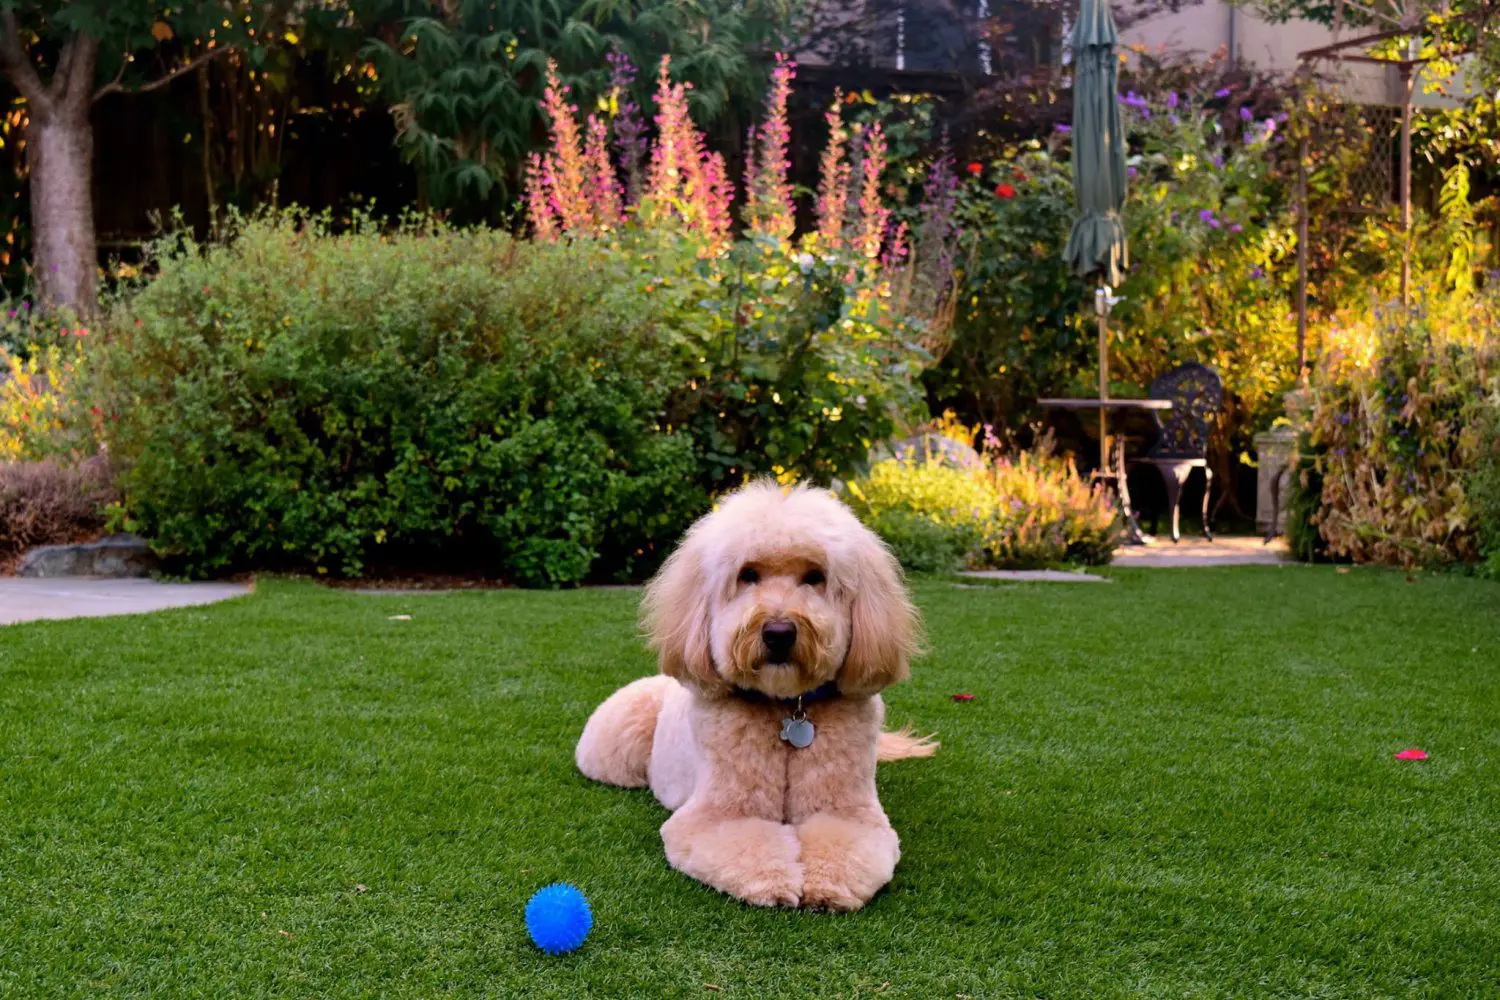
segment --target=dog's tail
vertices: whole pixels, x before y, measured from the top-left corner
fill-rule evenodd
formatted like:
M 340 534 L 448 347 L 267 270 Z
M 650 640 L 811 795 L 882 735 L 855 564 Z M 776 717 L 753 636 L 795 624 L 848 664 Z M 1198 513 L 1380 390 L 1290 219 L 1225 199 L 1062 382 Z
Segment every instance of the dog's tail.
M 884 731 L 879 734 L 877 741 L 877 762 L 882 763 L 912 758 L 931 758 L 941 744 L 930 736 L 917 736 L 909 724 L 898 731 Z

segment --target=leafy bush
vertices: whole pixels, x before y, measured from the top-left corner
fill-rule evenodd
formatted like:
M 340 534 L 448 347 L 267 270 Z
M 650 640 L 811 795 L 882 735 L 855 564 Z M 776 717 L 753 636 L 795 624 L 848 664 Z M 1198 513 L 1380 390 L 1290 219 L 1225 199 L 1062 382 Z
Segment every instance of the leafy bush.
M 635 281 L 627 259 L 588 245 L 527 245 L 499 233 L 414 224 L 384 235 L 366 220 L 341 235 L 287 215 L 251 220 L 227 246 L 174 243 L 156 249 L 157 277 L 112 312 L 109 342 L 90 354 L 93 395 L 105 409 L 105 440 L 124 468 L 122 484 L 129 523 L 195 575 L 257 565 L 353 574 L 371 560 L 401 560 L 419 552 L 455 554 L 530 584 L 568 584 L 594 572 L 630 571 L 704 508 L 708 498 L 695 480 L 692 442 L 680 432 L 657 428 L 666 397 L 679 383 L 677 336 Z
M 1000 503 L 988 479 L 972 470 L 950 467 L 936 454 L 882 460 L 874 464 L 867 475 L 847 484 L 846 490 L 852 505 L 869 527 L 886 541 L 906 568 L 916 571 L 946 571 L 975 560 L 983 545 L 986 524 Z
M 1080 476 L 1071 462 L 1052 454 L 1050 439 L 1043 439 L 1034 450 L 1011 456 L 997 456 L 988 471 L 1000 502 L 990 519 L 983 543 L 983 560 L 987 565 L 1021 567 L 1067 562 L 1095 565 L 1107 564 L 1121 541 L 1119 519 L 1109 496 Z
M 591 112 L 583 121 L 551 67 L 544 101 L 551 128 L 551 144 L 532 161 L 527 200 L 529 221 L 538 241 L 596 241 L 633 260 L 643 290 L 681 333 L 686 377 L 668 403 L 667 423 L 690 431 L 700 450 L 706 483 L 713 491 L 735 485 L 751 473 L 826 482 L 849 469 L 922 407 L 916 379 L 931 359 L 925 342 L 945 313 L 951 276 L 945 266 L 954 238 L 949 222 L 950 164 L 933 169 L 932 198 L 915 233 L 894 222 L 880 183 L 887 163 L 887 140 L 878 125 L 847 127 L 838 101 L 827 115 L 830 132 L 815 209 L 817 228 L 798 237 L 786 152 L 790 131 L 786 111 L 795 65 L 779 56 L 745 184 L 742 234 L 733 232 L 734 187 L 724 161 L 691 120 L 688 87 L 672 80 L 669 60 L 659 63 L 656 97 L 658 134 L 634 158 L 650 164 L 642 177 L 627 168 L 625 184 L 606 144 L 612 129 L 618 147 L 623 111 L 608 121 Z
M 1315 404 L 1308 433 L 1322 483 L 1319 511 L 1311 518 L 1333 554 L 1364 561 L 1410 566 L 1474 563 L 1486 554 L 1488 526 L 1466 490 L 1475 484 L 1487 498 L 1489 464 L 1493 459 L 1495 411 L 1500 404 L 1500 299 L 1488 294 L 1439 310 L 1423 307 L 1378 309 L 1337 330 L 1334 346 L 1321 361 L 1314 384 Z
M 1487 417 L 1478 429 L 1480 445 L 1474 468 L 1466 478 L 1465 487 L 1475 528 L 1481 562 L 1480 571 L 1490 578 L 1500 580 L 1500 397 L 1492 400 Z
M 116 498 L 108 468 L 103 458 L 95 458 L 76 464 L 66 464 L 50 460 L 30 462 L 0 463 L 0 565 L 8 562 L 34 546 L 65 543 L 86 539 L 102 530 L 105 521 L 104 508 Z
M 1080 477 L 1070 463 L 1052 454 L 1048 438 L 1035 451 L 1001 455 L 994 441 L 986 441 L 984 461 L 973 467 L 953 467 L 936 451 L 877 461 L 866 475 L 846 484 L 850 503 L 870 527 L 886 541 L 907 568 L 917 571 L 949 570 L 959 566 L 1023 568 L 1070 562 L 1092 565 L 1107 563 L 1121 539 L 1117 515 L 1108 498 Z M 955 423 L 950 419 L 939 422 L 939 428 L 952 434 Z
M 1288 479 L 1287 494 L 1283 499 L 1286 521 L 1286 536 L 1289 548 L 1295 558 L 1305 562 L 1321 561 L 1327 557 L 1327 544 L 1317 527 L 1316 518 L 1321 508 L 1323 483 L 1316 452 L 1308 434 L 1299 435 L 1296 463 Z

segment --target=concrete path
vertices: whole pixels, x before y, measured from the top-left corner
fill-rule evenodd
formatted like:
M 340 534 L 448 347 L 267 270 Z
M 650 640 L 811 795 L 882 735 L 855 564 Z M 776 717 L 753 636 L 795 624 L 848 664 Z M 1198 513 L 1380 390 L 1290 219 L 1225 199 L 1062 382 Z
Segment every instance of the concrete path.
M 45 619 L 61 619 L 132 614 L 211 603 L 248 594 L 252 589 L 250 585 L 231 583 L 163 583 L 147 579 L 57 578 L 43 579 L 0 578 L 0 625 Z
M 1077 582 L 1106 583 L 1113 582 L 1106 578 L 1078 571 L 1040 570 L 1020 571 L 986 570 L 961 572 L 961 576 L 978 579 L 1017 582 L 1064 582 L 1073 583 Z
M 1123 546 L 1114 553 L 1113 565 L 1117 567 L 1169 568 L 1274 564 L 1289 560 L 1290 555 L 1284 539 L 1278 539 L 1266 546 L 1260 537 L 1221 537 L 1210 543 L 1199 536 L 1186 537 L 1174 544 L 1168 535 L 1160 535 L 1150 546 Z

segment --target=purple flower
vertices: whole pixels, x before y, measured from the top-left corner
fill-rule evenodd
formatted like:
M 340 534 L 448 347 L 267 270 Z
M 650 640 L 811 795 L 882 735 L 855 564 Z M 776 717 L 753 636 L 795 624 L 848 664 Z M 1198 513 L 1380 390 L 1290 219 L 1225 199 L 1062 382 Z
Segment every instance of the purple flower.
M 1262 267 L 1256 266 L 1250 273 L 1250 278 L 1257 280 L 1263 278 L 1265 273 Z
M 1228 97 L 1232 93 L 1232 88 L 1228 87 L 1223 87 L 1215 92 L 1214 97 L 1220 99 Z
M 1234 223 L 1229 227 L 1229 231 L 1233 233 L 1239 233 L 1243 231 L 1243 226 L 1238 223 Z
M 1211 161 L 1217 169 L 1222 169 L 1224 165 L 1224 160 L 1221 154 L 1216 153 L 1211 157 Z
M 1053 127 L 1057 133 L 1066 135 L 1071 133 L 1072 129 L 1071 125 L 1063 123 L 1058 123 Z
M 1253 114 L 1249 106 L 1245 105 L 1240 107 L 1239 115 L 1242 120 L 1247 122 L 1251 120 L 1253 116 Z
M 1179 124 L 1179 120 L 1177 115 L 1173 114 L 1169 115 L 1170 123 L 1175 126 Z
M 1262 124 L 1267 136 L 1276 131 L 1277 124 L 1274 118 L 1266 118 Z
M 1148 110 L 1148 102 L 1132 90 L 1120 98 L 1120 102 L 1143 111 Z
M 1288 119 L 1288 114 L 1285 112 L 1280 112 L 1275 117 L 1275 121 L 1278 123 L 1285 123 Z
M 1130 178 L 1134 178 L 1137 174 L 1137 168 L 1134 166 L 1127 166 L 1127 176 Z
M 1179 100 L 1178 94 L 1174 91 L 1168 94 L 1165 101 L 1167 108 L 1175 108 L 1178 106 Z
M 1200 220 L 1211 228 L 1219 228 L 1220 224 L 1214 213 L 1211 209 L 1202 209 L 1198 214 Z

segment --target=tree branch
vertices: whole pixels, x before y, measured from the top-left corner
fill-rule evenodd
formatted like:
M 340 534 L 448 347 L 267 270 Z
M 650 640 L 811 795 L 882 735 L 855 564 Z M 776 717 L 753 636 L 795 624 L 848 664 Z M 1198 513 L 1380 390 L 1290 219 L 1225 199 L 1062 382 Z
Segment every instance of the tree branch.
M 19 29 L 15 14 L 12 10 L 0 11 L 0 69 L 32 107 L 40 114 L 51 113 L 52 99 L 47 87 L 43 83 L 21 41 Z
M 234 45 L 220 45 L 201 54 L 176 69 L 157 79 L 135 87 L 127 87 L 120 82 L 125 66 L 112 82 L 99 89 L 92 98 L 96 102 L 112 93 L 125 92 L 138 94 L 151 92 L 166 86 L 178 78 L 192 72 L 223 54 L 236 50 Z

